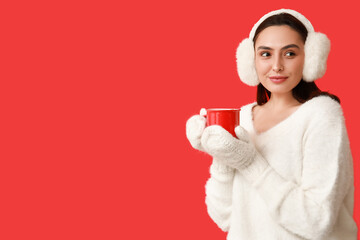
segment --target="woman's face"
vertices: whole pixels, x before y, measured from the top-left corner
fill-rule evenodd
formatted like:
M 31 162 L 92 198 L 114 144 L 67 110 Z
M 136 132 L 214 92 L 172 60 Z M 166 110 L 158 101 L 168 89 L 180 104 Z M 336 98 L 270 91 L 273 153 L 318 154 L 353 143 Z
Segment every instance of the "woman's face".
M 259 34 L 255 44 L 255 66 L 259 80 L 263 86 L 273 94 L 278 94 L 291 93 L 291 90 L 301 81 L 304 63 L 304 43 L 299 33 L 288 26 L 283 25 L 281 26 L 272 26 L 265 29 Z

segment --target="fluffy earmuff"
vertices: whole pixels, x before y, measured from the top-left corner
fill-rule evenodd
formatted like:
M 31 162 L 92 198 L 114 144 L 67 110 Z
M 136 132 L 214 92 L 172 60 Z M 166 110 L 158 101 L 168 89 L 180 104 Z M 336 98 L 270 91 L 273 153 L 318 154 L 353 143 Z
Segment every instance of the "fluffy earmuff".
M 253 27 L 249 35 L 249 38 L 244 39 L 239 45 L 236 52 L 237 68 L 240 79 L 246 84 L 250 86 L 255 86 L 259 84 L 259 82 L 256 71 L 255 66 L 254 44 L 253 39 L 258 26 L 269 17 L 275 15 L 283 13 L 288 13 L 295 17 L 304 24 L 308 32 L 308 35 L 306 40 L 304 49 L 305 53 L 305 59 L 303 73 L 303 77 L 304 81 L 311 82 L 322 77 L 325 74 L 327 65 L 327 59 L 330 49 L 330 41 L 325 34 L 315 32 L 313 27 L 309 20 L 305 18 L 302 14 L 290 9 L 280 9 L 268 13 L 261 18 Z

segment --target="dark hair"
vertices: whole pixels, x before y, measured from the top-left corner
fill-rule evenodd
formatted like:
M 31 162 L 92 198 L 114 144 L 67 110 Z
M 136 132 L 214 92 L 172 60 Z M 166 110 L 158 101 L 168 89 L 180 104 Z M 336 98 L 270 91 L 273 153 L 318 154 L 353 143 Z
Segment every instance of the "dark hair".
M 290 27 L 299 33 L 303 39 L 304 43 L 307 37 L 308 32 L 305 26 L 296 18 L 290 14 L 286 13 L 282 13 L 280 14 L 271 16 L 262 22 L 258 27 L 256 31 L 253 40 L 254 44 L 255 43 L 260 32 L 268 27 L 273 26 L 277 26 L 286 25 Z M 292 91 L 294 98 L 301 103 L 303 103 L 317 96 L 324 95 L 328 96 L 340 103 L 340 99 L 336 96 L 327 92 L 321 91 L 314 82 L 307 82 L 302 79 L 299 83 Z M 262 105 L 266 103 L 270 98 L 271 92 L 266 89 L 260 82 L 257 88 L 257 104 Z

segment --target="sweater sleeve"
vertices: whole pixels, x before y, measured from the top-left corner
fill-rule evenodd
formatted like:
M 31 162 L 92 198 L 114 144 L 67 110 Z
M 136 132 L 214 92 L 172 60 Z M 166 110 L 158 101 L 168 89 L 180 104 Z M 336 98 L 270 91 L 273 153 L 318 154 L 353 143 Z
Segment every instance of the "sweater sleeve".
M 339 104 L 332 103 L 323 109 L 312 115 L 303 137 L 303 165 L 301 183 L 295 183 L 284 179 L 273 169 L 268 164 L 266 160 L 258 153 L 253 164 L 241 172 L 252 184 L 266 203 L 270 213 L 274 220 L 287 230 L 306 239 L 322 239 L 332 231 L 333 227 L 336 222 L 339 210 L 348 191 L 351 186 L 353 174 L 352 169 L 352 158 L 347 134 L 341 108 Z
M 232 208 L 232 192 L 234 173 L 234 169 L 221 164 L 217 159 L 213 159 L 213 162 L 210 168 L 210 173 L 211 175 L 205 186 L 206 193 L 206 197 L 205 201 L 207 206 L 208 214 L 217 225 L 225 232 L 229 231 Z

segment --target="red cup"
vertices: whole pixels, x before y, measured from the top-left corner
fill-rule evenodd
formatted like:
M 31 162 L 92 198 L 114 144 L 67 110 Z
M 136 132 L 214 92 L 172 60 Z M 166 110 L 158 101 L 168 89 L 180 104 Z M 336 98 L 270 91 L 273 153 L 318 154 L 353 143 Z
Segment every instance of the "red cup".
M 239 126 L 239 117 L 240 109 L 230 108 L 209 108 L 211 109 L 206 109 L 206 117 L 207 121 L 206 125 L 208 126 L 215 125 L 219 125 L 221 126 L 235 137 L 236 137 L 235 131 L 235 127 Z

